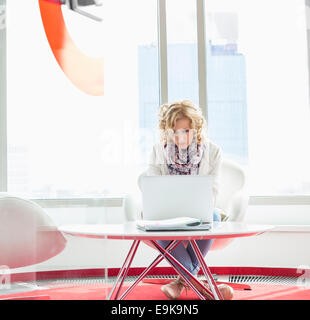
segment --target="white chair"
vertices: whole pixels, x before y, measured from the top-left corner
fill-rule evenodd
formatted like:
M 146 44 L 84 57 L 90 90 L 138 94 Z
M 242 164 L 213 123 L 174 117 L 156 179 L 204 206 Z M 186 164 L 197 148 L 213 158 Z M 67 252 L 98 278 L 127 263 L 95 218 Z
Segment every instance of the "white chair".
M 228 217 L 227 221 L 233 221 L 240 222 L 244 220 L 246 212 L 248 207 L 249 197 L 247 190 L 246 180 L 246 176 L 243 168 L 234 162 L 226 159 L 224 159 L 222 163 L 220 176 L 219 183 L 219 192 L 217 197 L 215 206 L 219 208 L 224 210 Z M 231 237 L 226 239 L 216 239 L 211 246 L 210 250 L 215 250 L 223 248 L 227 246 L 233 239 Z
M 14 196 L 7 193 L 0 193 L 0 267 L 5 267 L 9 269 L 30 266 L 47 260 L 57 255 L 65 248 L 66 240 L 62 233 L 58 229 L 51 219 L 47 214 L 45 210 L 33 201 Z
M 246 180 L 244 170 L 238 165 L 232 161 L 225 159 L 223 159 L 220 171 L 219 184 L 219 190 L 216 201 L 215 207 L 225 210 L 224 211 L 228 216 L 227 221 L 243 221 L 247 210 L 249 198 L 246 187 Z M 141 195 L 136 194 L 131 196 L 125 209 L 127 209 L 127 219 L 130 220 L 141 219 L 141 212 L 142 210 Z M 225 248 L 233 239 L 216 239 L 209 250 L 215 250 Z M 138 186 L 141 191 L 141 177 L 147 173 L 143 172 L 138 178 Z M 149 241 L 143 241 L 149 246 L 153 247 Z

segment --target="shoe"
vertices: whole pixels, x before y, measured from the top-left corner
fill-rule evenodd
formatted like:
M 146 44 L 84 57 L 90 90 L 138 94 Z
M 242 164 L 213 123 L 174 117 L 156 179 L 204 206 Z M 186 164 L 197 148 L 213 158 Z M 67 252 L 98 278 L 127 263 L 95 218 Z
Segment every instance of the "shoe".
M 178 299 L 185 288 L 186 290 L 186 295 L 187 293 L 187 289 L 190 289 L 190 287 L 179 275 L 176 279 L 169 283 L 161 287 L 161 290 L 169 299 L 174 300 Z M 224 299 L 225 300 L 231 300 L 233 296 L 233 289 L 229 286 L 225 284 L 220 284 L 217 286 L 220 292 Z M 201 287 L 197 282 L 192 279 L 189 280 L 207 300 L 215 300 L 214 297 Z M 202 281 L 207 288 L 208 290 L 212 292 L 210 287 L 207 281 L 206 280 L 202 280 Z
M 231 300 L 233 297 L 234 292 L 233 288 L 225 284 L 219 284 L 217 286 L 224 300 Z M 207 281 L 208 280 L 202 280 L 202 281 L 211 292 L 211 289 Z
M 187 285 L 185 281 L 179 276 L 176 279 L 169 283 L 161 287 L 161 291 L 170 299 L 173 300 L 178 299 L 185 287 L 186 289 L 186 294 L 187 292 Z
M 213 296 L 214 295 L 212 295 L 205 290 L 201 285 L 192 279 L 188 280 L 193 284 L 204 297 L 208 300 L 215 300 Z M 208 286 L 206 287 L 211 291 Z
M 198 290 L 203 296 L 207 298 L 207 300 L 214 300 L 214 297 L 210 294 L 202 287 L 197 282 L 192 279 L 189 279 L 189 280 Z M 189 289 L 190 291 L 191 287 L 182 279 L 184 278 L 180 278 L 180 280 L 179 280 L 186 290 L 186 295 L 187 293 L 187 289 Z

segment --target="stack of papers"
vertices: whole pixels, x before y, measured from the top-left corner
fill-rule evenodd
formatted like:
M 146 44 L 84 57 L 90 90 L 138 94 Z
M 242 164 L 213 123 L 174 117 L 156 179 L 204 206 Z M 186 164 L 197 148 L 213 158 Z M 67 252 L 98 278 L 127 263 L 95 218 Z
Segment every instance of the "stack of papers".
M 157 220 L 137 220 L 136 224 L 137 228 L 138 228 L 144 231 L 173 231 L 182 230 L 186 231 L 203 230 L 211 230 L 211 224 L 204 222 L 200 219 L 187 217 L 180 217 L 178 218 L 167 219 Z

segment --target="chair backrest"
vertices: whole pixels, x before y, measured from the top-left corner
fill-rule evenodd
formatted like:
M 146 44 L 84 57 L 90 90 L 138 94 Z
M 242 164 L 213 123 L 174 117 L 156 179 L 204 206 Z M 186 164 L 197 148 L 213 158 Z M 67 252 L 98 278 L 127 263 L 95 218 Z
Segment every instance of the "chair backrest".
M 236 163 L 226 159 L 223 159 L 220 171 L 219 182 L 219 188 L 215 206 L 224 209 L 232 196 L 237 192 L 244 188 L 245 184 L 245 173 L 243 169 L 238 165 Z
M 10 268 L 16 268 L 36 264 L 49 259 L 58 254 L 65 248 L 66 240 L 62 233 L 59 231 L 44 209 L 37 204 L 35 202 L 3 193 L 0 193 L 0 265 L 4 265 Z

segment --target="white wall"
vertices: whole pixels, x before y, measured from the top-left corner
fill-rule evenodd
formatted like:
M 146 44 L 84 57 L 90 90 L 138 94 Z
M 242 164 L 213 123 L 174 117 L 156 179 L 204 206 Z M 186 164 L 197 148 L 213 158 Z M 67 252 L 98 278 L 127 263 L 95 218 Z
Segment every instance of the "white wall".
M 227 247 L 221 250 L 210 251 L 206 258 L 210 266 L 243 266 L 297 268 L 302 265 L 310 267 L 310 253 L 309 249 L 310 237 L 310 206 L 249 206 L 246 218 L 246 222 L 253 223 L 272 224 L 283 225 L 274 231 L 255 236 L 236 239 Z M 82 238 L 67 236 L 68 241 L 67 246 L 62 253 L 46 262 L 31 267 L 12 269 L 12 273 L 19 272 L 81 269 L 110 267 L 115 268 L 120 267 L 131 245 L 131 241 L 115 240 L 105 240 Z M 48 213 L 58 225 L 80 223 L 94 223 L 98 222 L 115 223 L 121 222 L 124 217 L 122 208 L 108 208 L 104 210 L 99 208 L 67 209 L 48 209 Z M 157 256 L 155 251 L 141 242 L 131 267 L 146 267 Z M 163 261 L 158 266 L 169 266 L 167 262 Z

